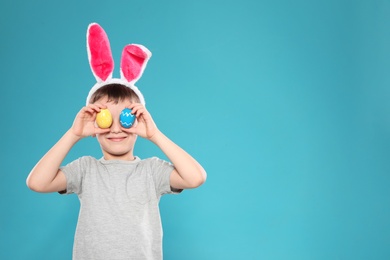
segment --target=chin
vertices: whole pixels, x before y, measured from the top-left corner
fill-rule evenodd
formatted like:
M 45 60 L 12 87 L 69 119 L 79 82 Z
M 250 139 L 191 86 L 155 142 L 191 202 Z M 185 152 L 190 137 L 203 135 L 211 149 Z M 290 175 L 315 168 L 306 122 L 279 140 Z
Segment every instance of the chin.
M 131 151 L 105 151 L 106 154 L 113 157 L 123 157 L 132 156 L 132 155 Z

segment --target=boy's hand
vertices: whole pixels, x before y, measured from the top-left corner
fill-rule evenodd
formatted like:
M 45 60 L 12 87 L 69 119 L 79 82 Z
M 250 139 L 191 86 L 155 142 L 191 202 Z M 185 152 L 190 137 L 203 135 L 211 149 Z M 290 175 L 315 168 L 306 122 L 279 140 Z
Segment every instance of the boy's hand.
M 128 106 L 128 108 L 132 110 L 132 114 L 136 115 L 137 120 L 135 124 L 135 125 L 128 129 L 124 128 L 122 129 L 126 132 L 135 134 L 142 137 L 150 140 L 155 134 L 159 131 L 153 119 L 150 114 L 147 110 L 142 104 L 138 103 L 134 103 Z
M 111 130 L 107 129 L 102 129 L 96 126 L 95 123 L 97 113 L 102 109 L 104 109 L 107 107 L 103 105 L 98 103 L 97 103 L 93 104 L 89 104 L 88 106 L 82 108 L 78 113 L 74 121 L 71 129 L 73 133 L 74 134 L 79 137 L 82 138 L 89 136 L 94 136 L 97 134 L 108 132 Z

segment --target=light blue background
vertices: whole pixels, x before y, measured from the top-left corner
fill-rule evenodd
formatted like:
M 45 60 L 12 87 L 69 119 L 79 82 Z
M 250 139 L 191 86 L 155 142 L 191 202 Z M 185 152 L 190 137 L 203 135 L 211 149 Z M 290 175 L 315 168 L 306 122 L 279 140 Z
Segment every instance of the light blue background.
M 119 56 L 124 45 L 131 42 L 145 44 L 154 54 L 137 86 L 144 92 L 148 108 L 160 129 L 195 157 L 208 171 L 208 179 L 205 185 L 177 196 L 166 196 L 161 200 L 165 259 L 390 259 L 390 26 L 390 2 L 386 0 L 358 1 L 337 0 L 215 1 L 210 0 L 188 1 L 28 1 L 14 0 L 0 2 L 1 149 L 0 202 L 0 259 L 70 259 L 79 203 L 77 197 L 34 193 L 25 186 L 25 179 L 33 166 L 71 125 L 75 115 L 84 104 L 87 93 L 94 82 L 88 63 L 85 44 L 85 34 L 89 22 L 99 22 L 108 33 L 116 64 L 115 77 L 119 76 Z M 101 156 L 97 141 L 91 138 L 79 142 L 68 156 L 66 163 L 83 155 Z M 152 144 L 139 139 L 135 151 L 140 157 L 163 156 Z

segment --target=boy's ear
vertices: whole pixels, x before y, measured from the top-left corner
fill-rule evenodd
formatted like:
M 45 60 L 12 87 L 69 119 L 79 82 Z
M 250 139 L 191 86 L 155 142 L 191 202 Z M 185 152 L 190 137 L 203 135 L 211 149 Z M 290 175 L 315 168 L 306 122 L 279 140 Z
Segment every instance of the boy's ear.
M 142 45 L 136 44 L 130 44 L 124 47 L 122 54 L 120 68 L 121 74 L 121 78 L 127 81 L 133 86 L 139 79 L 142 75 L 147 63 L 150 58 L 152 54 L 147 48 Z
M 103 28 L 97 23 L 91 23 L 88 28 L 87 33 L 87 47 L 88 57 L 91 69 L 98 83 L 99 82 L 106 81 L 112 78 L 112 75 L 114 67 L 114 63 L 111 51 L 110 46 L 109 40 L 107 35 Z

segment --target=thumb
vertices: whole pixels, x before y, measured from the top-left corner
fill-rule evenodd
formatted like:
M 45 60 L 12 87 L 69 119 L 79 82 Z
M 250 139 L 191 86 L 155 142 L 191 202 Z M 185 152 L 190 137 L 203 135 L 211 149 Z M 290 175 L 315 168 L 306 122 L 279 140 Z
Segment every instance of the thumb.
M 137 134 L 137 126 L 134 125 L 130 128 L 124 128 L 124 131 L 130 134 Z
M 111 131 L 110 128 L 103 129 L 98 127 L 95 127 L 95 130 L 93 134 L 92 133 L 92 137 L 96 137 L 97 134 L 102 134 L 107 133 Z

